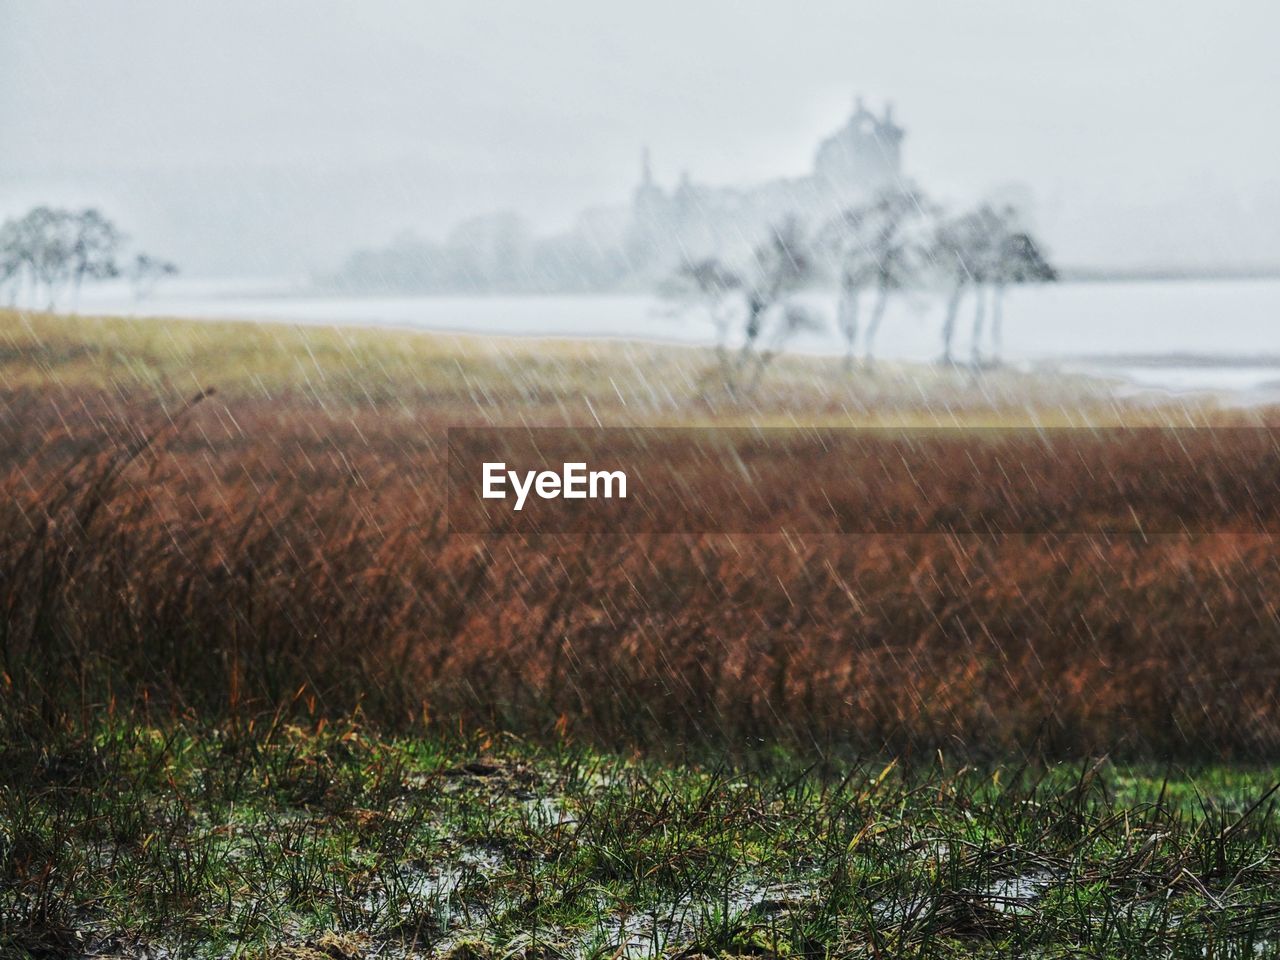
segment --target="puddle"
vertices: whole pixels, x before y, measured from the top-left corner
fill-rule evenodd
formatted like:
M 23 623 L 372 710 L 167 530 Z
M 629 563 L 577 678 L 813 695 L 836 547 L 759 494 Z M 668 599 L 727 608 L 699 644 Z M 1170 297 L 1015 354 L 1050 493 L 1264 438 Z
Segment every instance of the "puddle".
M 445 909 L 460 891 L 474 883 L 487 880 L 499 872 L 504 862 L 501 856 L 490 850 L 479 848 L 468 848 L 444 860 L 423 866 L 412 863 L 403 864 L 386 878 L 377 883 L 361 904 L 366 913 L 380 914 L 397 906 L 419 908 L 424 904 L 436 904 Z
M 522 806 L 527 815 L 530 826 L 536 828 L 544 828 L 568 824 L 577 823 L 576 819 L 565 807 L 561 799 L 553 797 L 543 797 L 522 801 Z
M 776 883 L 749 879 L 730 889 L 727 897 L 715 898 L 703 896 L 671 901 L 656 909 L 623 916 L 613 904 L 599 904 L 602 920 L 581 933 L 576 940 L 575 954 L 584 956 L 597 953 L 605 947 L 621 958 L 657 956 L 676 948 L 686 948 L 696 943 L 714 923 L 752 913 L 759 920 L 778 916 L 813 899 L 817 883 L 816 878 Z
M 999 880 L 979 892 L 975 899 L 998 910 L 1013 911 L 1025 908 L 1041 896 L 1055 880 L 1054 876 L 1045 871 L 1027 873 L 1017 877 Z

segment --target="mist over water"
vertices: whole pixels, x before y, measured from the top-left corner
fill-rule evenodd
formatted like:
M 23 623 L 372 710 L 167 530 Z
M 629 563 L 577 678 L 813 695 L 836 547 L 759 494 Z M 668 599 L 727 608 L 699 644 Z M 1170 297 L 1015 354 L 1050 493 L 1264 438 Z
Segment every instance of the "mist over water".
M 1178 393 L 1209 392 L 1235 402 L 1268 402 L 1280 393 L 1280 279 L 1140 282 L 1073 282 L 1011 290 L 1005 309 L 1004 357 L 1021 366 L 1040 365 L 1118 379 L 1121 392 L 1148 389 Z M 134 300 L 124 285 L 107 286 L 84 298 L 83 311 L 122 315 L 250 319 L 303 324 L 331 324 L 530 337 L 611 337 L 710 346 L 716 330 L 705 315 L 650 295 L 530 296 L 340 296 L 310 294 L 297 283 L 253 281 L 205 282 L 177 279 L 142 301 Z M 878 352 L 886 359 L 927 362 L 937 359 L 940 307 L 934 298 L 908 297 L 890 306 Z M 804 298 L 825 321 L 824 328 L 799 335 L 790 346 L 794 352 L 836 356 L 845 348 L 834 327 L 835 293 L 813 292 Z M 958 345 L 963 356 L 969 348 L 967 315 Z
M 639 181 L 641 148 L 650 147 L 656 183 L 672 191 L 686 172 L 695 184 L 740 188 L 805 175 L 820 141 L 845 121 L 859 92 L 876 111 L 890 100 L 904 129 L 903 173 L 939 197 L 960 205 L 993 193 L 1017 192 L 1058 263 L 1084 266 L 1280 264 L 1280 124 L 1280 71 L 1271 46 L 1279 24 L 1275 8 L 1261 3 L 1196 4 L 1173 11 L 1157 0 L 1053 9 L 1006 0 L 980 5 L 822 3 L 675 3 L 668 0 L 607 10 L 583 0 L 537 6 L 494 0 L 457 7 L 392 2 L 177 5 L 151 0 L 40 3 L 0 0 L 0 216 L 18 215 L 35 203 L 99 205 L 194 276 L 307 275 L 334 271 L 355 251 L 410 236 L 438 242 L 469 217 L 510 210 L 540 236 L 570 230 L 584 211 L 626 208 Z
M 126 283 L 86 283 L 73 306 L 83 312 L 247 318 L 537 336 L 603 336 L 709 344 L 716 334 L 705 312 L 660 294 L 679 262 L 715 256 L 744 276 L 762 236 L 793 214 L 816 248 L 824 223 L 882 190 L 919 190 L 935 220 L 988 203 L 1011 206 L 1063 282 L 1011 285 L 1004 301 L 1002 358 L 1023 367 L 1043 363 L 1120 379 L 1123 389 L 1211 390 L 1251 403 L 1272 396 L 1280 336 L 1280 181 L 1273 164 L 1280 140 L 1280 71 L 1268 45 L 1280 19 L 1261 3 L 1169 10 L 1152 1 L 1060 11 L 1003 1 L 962 10 L 912 1 L 887 9 L 861 4 L 700 3 L 697 8 L 660 2 L 609 12 L 577 0 L 537 9 L 497 0 L 452 9 L 391 2 L 254 4 L 238 0 L 194 10 L 147 0 L 32 5 L 0 0 L 0 221 L 41 205 L 101 208 L 134 244 L 174 261 L 183 272 L 140 299 Z M 889 299 L 876 348 L 886 360 L 935 361 L 947 283 L 922 274 Z M 827 266 L 791 295 L 815 320 L 786 341 L 789 352 L 841 354 L 837 268 Z M 963 303 L 957 318 L 956 355 L 966 358 L 975 304 Z M 16 281 L 0 297 L 31 308 L 48 304 Z

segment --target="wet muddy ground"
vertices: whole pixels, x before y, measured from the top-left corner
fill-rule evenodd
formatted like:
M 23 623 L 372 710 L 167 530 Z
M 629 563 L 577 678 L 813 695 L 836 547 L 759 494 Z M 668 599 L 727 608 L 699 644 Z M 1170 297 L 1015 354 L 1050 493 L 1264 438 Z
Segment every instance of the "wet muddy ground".
M 9 748 L 0 793 L 0 907 L 5 955 L 151 958 L 265 956 L 304 958 L 475 956 L 906 955 L 1182 955 L 1213 945 L 1214 955 L 1266 955 L 1280 923 L 1278 821 L 1269 795 L 1272 771 L 1208 769 L 1170 779 L 1108 764 L 952 767 L 941 757 L 923 768 L 862 762 L 806 770 L 774 756 L 765 768 L 667 764 L 603 755 L 569 745 L 541 750 L 510 739 L 380 739 L 354 725 L 260 731 L 121 725 L 35 753 Z

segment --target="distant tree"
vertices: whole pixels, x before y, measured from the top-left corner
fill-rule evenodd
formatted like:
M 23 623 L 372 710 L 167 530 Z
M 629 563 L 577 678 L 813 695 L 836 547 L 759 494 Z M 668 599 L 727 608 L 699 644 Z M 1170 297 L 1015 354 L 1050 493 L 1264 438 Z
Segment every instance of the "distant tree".
M 860 326 L 861 299 L 865 290 L 872 282 L 876 272 L 876 265 L 870 251 L 874 245 L 870 235 L 873 231 L 871 212 L 865 205 L 848 209 L 828 223 L 822 232 L 822 245 L 834 256 L 834 265 L 839 284 L 836 325 L 845 342 L 845 368 L 851 371 L 855 363 Z
M 11 221 L 6 227 L 11 236 L 13 255 L 20 270 L 25 272 L 29 280 L 33 298 L 38 299 L 43 295 L 50 310 L 55 308 L 58 295 L 71 281 L 77 271 L 79 232 L 76 215 L 68 211 L 39 205 L 17 221 Z
M 175 275 L 180 271 L 175 264 L 140 252 L 134 258 L 127 272 L 136 301 L 151 295 L 160 280 Z
M 49 310 L 54 310 L 62 293 L 70 288 L 77 303 L 84 281 L 109 279 L 121 275 L 118 259 L 125 238 L 112 221 L 94 207 L 73 211 L 38 205 L 20 218 L 8 220 L 0 229 L 0 285 L 10 283 L 10 302 L 17 302 L 25 282 L 32 302 L 44 302 Z M 159 277 L 175 274 L 178 269 L 172 264 L 141 253 L 133 263 L 133 276 L 151 284 Z
M 74 238 L 73 215 L 68 211 L 38 205 L 13 224 L 16 255 L 21 269 L 25 271 L 29 280 L 33 298 L 38 300 L 43 292 L 50 310 L 54 309 L 58 293 L 70 276 Z
M 792 217 L 771 228 L 765 240 L 755 249 L 745 289 L 746 311 L 743 342 L 737 365 L 739 374 L 750 369 L 750 385 L 757 385 L 765 369 L 782 351 L 786 343 L 795 333 L 813 328 L 821 322 L 812 311 L 790 303 L 790 297 L 814 279 L 816 269 L 810 242 L 799 220 Z M 770 312 L 778 315 L 772 334 L 762 348 L 762 338 Z
M 68 270 L 74 293 L 74 301 L 78 303 L 81 287 L 86 277 L 99 280 L 116 277 L 120 273 L 116 260 L 123 238 L 114 224 L 95 209 L 87 208 L 70 217 L 73 236 L 68 253 Z
M 837 322 L 846 341 L 846 366 L 852 368 L 859 329 L 860 298 L 867 288 L 875 289 L 875 297 L 864 340 L 864 363 L 869 369 L 874 361 L 875 341 L 892 293 L 913 284 L 919 276 L 928 247 L 919 233 L 927 215 L 925 198 L 914 188 L 886 190 L 864 206 L 852 208 L 833 220 L 823 232 L 828 241 L 835 244 L 840 288 Z
M 666 295 L 705 307 L 717 331 L 716 347 L 723 387 L 733 397 L 745 381 L 749 388 L 758 383 L 763 373 L 793 334 L 821 323 L 813 311 L 791 303 L 790 296 L 808 283 L 816 273 L 810 242 L 798 220 L 790 218 L 769 229 L 765 238 L 754 250 L 746 269 L 731 268 L 716 256 L 690 260 L 683 264 L 662 288 Z M 730 332 L 736 304 L 742 307 L 741 345 L 734 357 L 729 351 Z
M 716 350 L 722 366 L 728 365 L 728 340 L 733 310 L 732 301 L 735 294 L 740 291 L 743 282 L 741 276 L 716 257 L 685 260 L 663 292 L 680 302 L 693 305 L 705 311 L 712 323 L 716 336 Z
M 822 330 L 825 325 L 822 317 L 810 307 L 800 304 L 784 302 L 781 307 L 780 314 L 763 348 L 755 355 L 755 361 L 750 367 L 751 372 L 748 390 L 754 389 L 759 383 L 768 365 L 782 353 L 787 343 L 794 335 L 804 332 L 814 332 Z
M 989 301 L 992 320 L 992 359 L 998 358 L 1002 341 L 1003 297 L 1008 284 L 1050 282 L 1058 277 L 1031 233 L 1018 227 L 1019 215 L 1013 207 L 996 208 L 983 204 L 960 215 L 940 221 L 935 231 L 932 252 L 935 265 L 951 287 L 942 331 L 943 347 L 941 363 L 954 364 L 953 342 L 960 306 L 965 292 L 972 287 L 975 298 L 971 337 L 971 363 L 976 368 L 983 365 L 982 340 Z
M 1005 242 L 1013 228 L 1015 213 L 1011 207 L 995 208 L 988 204 L 982 204 L 972 212 L 969 236 L 968 264 L 974 289 L 975 302 L 970 341 L 971 363 L 974 369 L 982 365 L 981 345 L 990 289 L 998 276 Z
M 759 358 L 759 344 L 768 312 L 810 281 L 814 274 L 814 265 L 808 242 L 798 218 L 788 218 L 770 230 L 766 239 L 754 251 L 753 264 L 746 287 L 746 315 L 741 360 L 745 363 L 753 357 Z
M 1003 297 L 1008 284 L 1019 284 L 1054 282 L 1058 279 L 1057 271 L 1046 258 L 1039 244 L 1028 231 L 1014 231 L 1005 234 L 1001 239 L 999 254 L 991 280 L 993 289 L 992 304 L 992 358 L 998 362 L 1002 351 Z
M 11 307 L 16 302 L 21 282 L 21 274 L 23 263 L 19 251 L 18 231 L 14 221 L 6 221 L 0 228 L 0 287 L 8 286 L 8 302 Z
M 994 246 L 998 241 L 997 223 L 1000 217 L 989 206 L 984 205 L 965 213 L 940 219 L 936 224 L 930 246 L 930 260 L 945 285 L 950 287 L 942 331 L 942 354 L 939 361 L 947 366 L 955 363 L 953 348 L 955 331 L 964 294 L 971 287 L 979 291 L 994 268 Z M 975 309 L 975 328 L 980 326 L 983 307 L 980 292 Z

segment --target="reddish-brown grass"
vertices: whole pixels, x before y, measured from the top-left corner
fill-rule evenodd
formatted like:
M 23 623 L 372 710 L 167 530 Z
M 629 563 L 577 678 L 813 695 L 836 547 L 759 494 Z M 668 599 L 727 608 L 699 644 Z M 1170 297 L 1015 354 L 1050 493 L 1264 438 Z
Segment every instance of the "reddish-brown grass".
M 449 534 L 443 510 L 445 416 L 329 410 L 302 399 L 208 401 L 187 411 L 121 402 L 89 390 L 12 391 L 1 448 L 9 468 L 0 523 L 0 652 L 7 723 L 69 723 L 76 711 L 124 704 L 249 716 L 261 711 L 363 712 L 383 724 L 479 724 L 643 746 L 780 741 L 804 748 L 1043 752 L 1255 756 L 1280 750 L 1280 555 L 1271 536 L 1239 534 L 1106 539 L 1069 535 L 1000 538 L 944 535 L 685 535 L 494 537 Z M 1063 463 L 1062 490 L 1086 482 L 1087 463 Z

